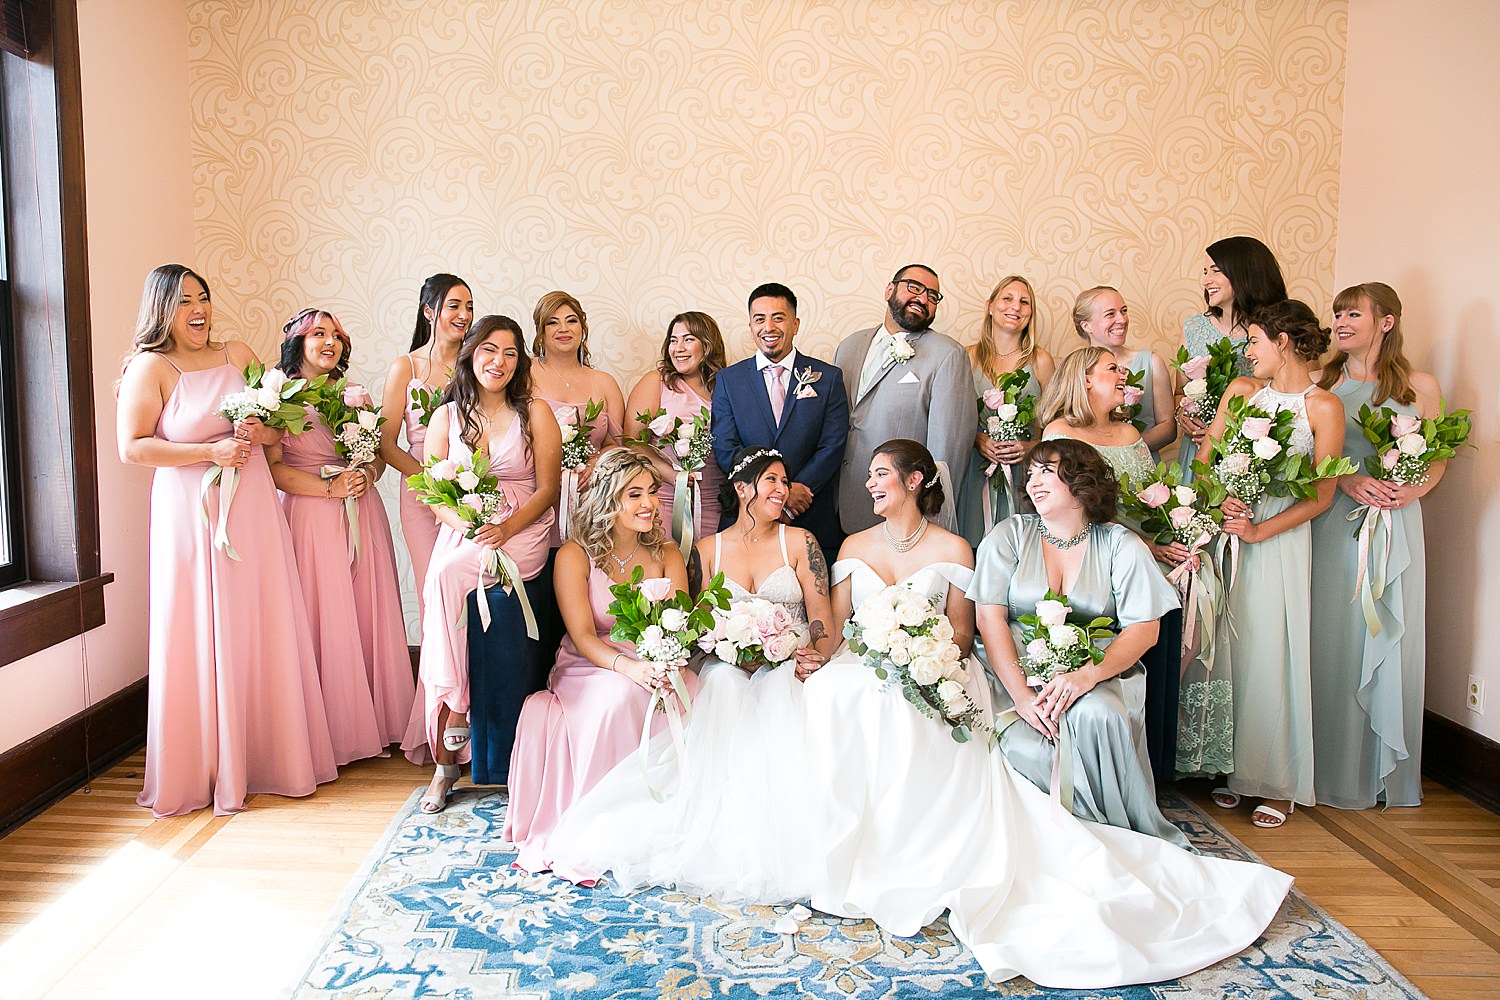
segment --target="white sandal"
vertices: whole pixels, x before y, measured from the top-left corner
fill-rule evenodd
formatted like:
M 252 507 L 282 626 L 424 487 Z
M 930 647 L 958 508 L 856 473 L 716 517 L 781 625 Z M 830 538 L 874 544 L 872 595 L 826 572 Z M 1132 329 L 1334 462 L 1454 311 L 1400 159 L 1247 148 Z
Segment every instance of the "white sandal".
M 456 764 L 450 765 L 436 764 L 435 778 L 445 779 L 448 783 L 440 794 L 435 792 L 429 787 L 428 793 L 419 800 L 418 807 L 422 813 L 432 815 L 443 811 L 453 793 L 453 785 L 461 776 L 461 767 Z
M 458 727 L 444 728 L 442 739 L 444 748 L 451 752 L 458 752 L 469 744 L 471 737 L 471 730 L 468 726 Z
M 1225 787 L 1219 787 L 1212 790 L 1210 794 L 1211 801 L 1221 809 L 1233 809 L 1239 806 L 1241 802 L 1241 796 Z
M 1285 824 L 1289 816 L 1295 809 L 1295 803 L 1290 804 L 1286 813 L 1264 803 L 1260 803 L 1252 812 L 1251 821 L 1254 826 L 1265 829 L 1273 829 L 1278 828 Z

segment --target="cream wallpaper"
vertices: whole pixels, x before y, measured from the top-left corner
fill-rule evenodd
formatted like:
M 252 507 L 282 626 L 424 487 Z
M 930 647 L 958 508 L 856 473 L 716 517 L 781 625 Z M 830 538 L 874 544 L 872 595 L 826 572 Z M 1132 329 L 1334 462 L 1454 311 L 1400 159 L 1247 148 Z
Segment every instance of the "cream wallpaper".
M 734 359 L 749 353 L 743 296 L 760 280 L 784 280 L 802 298 L 802 347 L 828 358 L 841 335 L 879 320 L 883 286 L 896 266 L 915 259 L 935 265 L 948 295 L 935 325 L 966 343 L 975 337 L 985 296 L 998 276 L 1018 270 L 1037 284 L 1039 331 L 1054 352 L 1074 346 L 1067 311 L 1081 286 L 1116 283 L 1133 309 L 1135 337 L 1169 347 L 1199 301 L 1195 264 L 1208 241 L 1241 232 L 1260 236 L 1279 253 L 1294 294 L 1325 310 L 1332 293 L 1347 13 L 1345 0 L 1145 0 L 1000 2 L 648 0 L 365 0 L 188 0 L 198 266 L 215 286 L 217 328 L 272 353 L 282 321 L 305 304 L 334 310 L 355 338 L 354 374 L 376 383 L 409 338 L 421 278 L 448 269 L 470 280 L 480 312 L 508 312 L 529 328 L 530 303 L 552 287 L 574 292 L 588 310 L 595 358 L 626 385 L 646 369 L 669 316 L 694 307 L 719 318 Z

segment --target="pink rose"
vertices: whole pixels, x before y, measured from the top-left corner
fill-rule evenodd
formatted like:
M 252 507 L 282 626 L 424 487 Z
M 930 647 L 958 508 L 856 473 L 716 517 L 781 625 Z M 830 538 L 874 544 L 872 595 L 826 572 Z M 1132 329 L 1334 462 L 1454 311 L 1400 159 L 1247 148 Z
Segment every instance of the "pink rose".
M 342 397 L 345 405 L 352 408 L 367 408 L 373 406 L 373 399 L 368 389 L 362 385 L 352 383 L 346 386 Z
M 663 438 L 671 434 L 676 420 L 672 415 L 665 413 L 648 423 L 648 428 L 653 435 L 659 438 Z
M 1241 425 L 1241 429 L 1246 438 L 1253 441 L 1264 439 L 1269 435 L 1272 424 L 1271 418 L 1257 417 L 1246 417 Z
M 1173 528 L 1180 530 L 1186 527 L 1191 521 L 1194 515 L 1193 507 L 1180 506 L 1168 512 L 1168 518 Z
M 1048 646 L 1046 640 L 1042 638 L 1035 638 L 1027 646 L 1027 654 L 1034 658 L 1040 658 L 1046 655 L 1048 651 Z
M 429 469 L 429 473 L 434 480 L 445 481 L 452 481 L 458 473 L 460 468 L 459 463 L 451 459 L 444 459 L 433 464 Z
M 565 406 L 556 411 L 555 415 L 559 424 L 571 426 L 576 425 L 578 420 L 578 409 L 574 406 Z
M 1137 497 L 1141 503 L 1153 509 L 1158 508 L 1166 502 L 1171 495 L 1171 490 L 1165 483 L 1157 481 L 1142 491 L 1137 492 Z
M 1125 406 L 1133 406 L 1138 404 L 1142 401 L 1144 393 L 1142 389 L 1136 386 L 1126 385 L 1123 390 Z
M 1394 469 L 1398 463 L 1400 458 L 1400 451 L 1396 448 L 1391 448 L 1384 453 L 1381 458 L 1381 464 L 1383 468 L 1388 471 Z
M 982 398 L 983 405 L 987 408 L 992 410 L 996 410 L 1005 402 L 1004 393 L 999 388 L 990 388 L 983 393 Z
M 1415 432 L 1421 427 L 1421 420 L 1417 417 L 1397 414 L 1392 417 L 1391 424 L 1391 430 L 1393 437 L 1399 438 Z
M 664 600 L 674 592 L 670 579 L 663 577 L 661 578 L 651 578 L 643 580 L 640 586 L 641 594 L 649 601 L 654 603 Z
M 1187 380 L 1194 380 L 1206 377 L 1210 361 L 1210 357 L 1206 355 L 1192 357 L 1180 369 Z
M 692 443 L 691 440 L 680 439 L 674 442 L 673 449 L 677 457 L 685 459 L 690 455 Z

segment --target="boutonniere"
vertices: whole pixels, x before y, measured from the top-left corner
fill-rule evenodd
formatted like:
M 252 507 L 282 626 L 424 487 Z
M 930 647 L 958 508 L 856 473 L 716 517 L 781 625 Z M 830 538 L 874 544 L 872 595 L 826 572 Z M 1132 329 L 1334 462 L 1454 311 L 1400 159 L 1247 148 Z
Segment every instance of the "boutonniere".
M 798 399 L 812 398 L 817 395 L 813 387 L 821 378 L 823 374 L 819 371 L 815 371 L 808 365 L 801 371 L 796 373 L 796 381 L 794 397 Z
M 889 353 L 891 364 L 908 363 L 915 355 L 915 347 L 904 336 L 894 337 Z

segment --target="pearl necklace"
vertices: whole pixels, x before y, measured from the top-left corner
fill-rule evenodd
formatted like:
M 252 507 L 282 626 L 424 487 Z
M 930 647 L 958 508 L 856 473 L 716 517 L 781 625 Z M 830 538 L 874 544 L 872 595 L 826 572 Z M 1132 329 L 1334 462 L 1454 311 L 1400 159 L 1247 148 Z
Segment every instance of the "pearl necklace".
M 1084 541 L 1088 536 L 1092 525 L 1086 522 L 1080 531 L 1072 537 L 1064 539 L 1059 539 L 1050 532 L 1045 521 L 1040 520 L 1040 529 L 1043 539 L 1058 549 L 1068 549 L 1076 546 Z
M 891 533 L 888 522 L 882 522 L 882 531 L 887 542 L 899 553 L 904 553 L 910 550 L 918 543 L 925 532 L 928 522 L 925 518 L 921 518 L 918 526 L 912 534 L 904 538 L 897 538 Z

